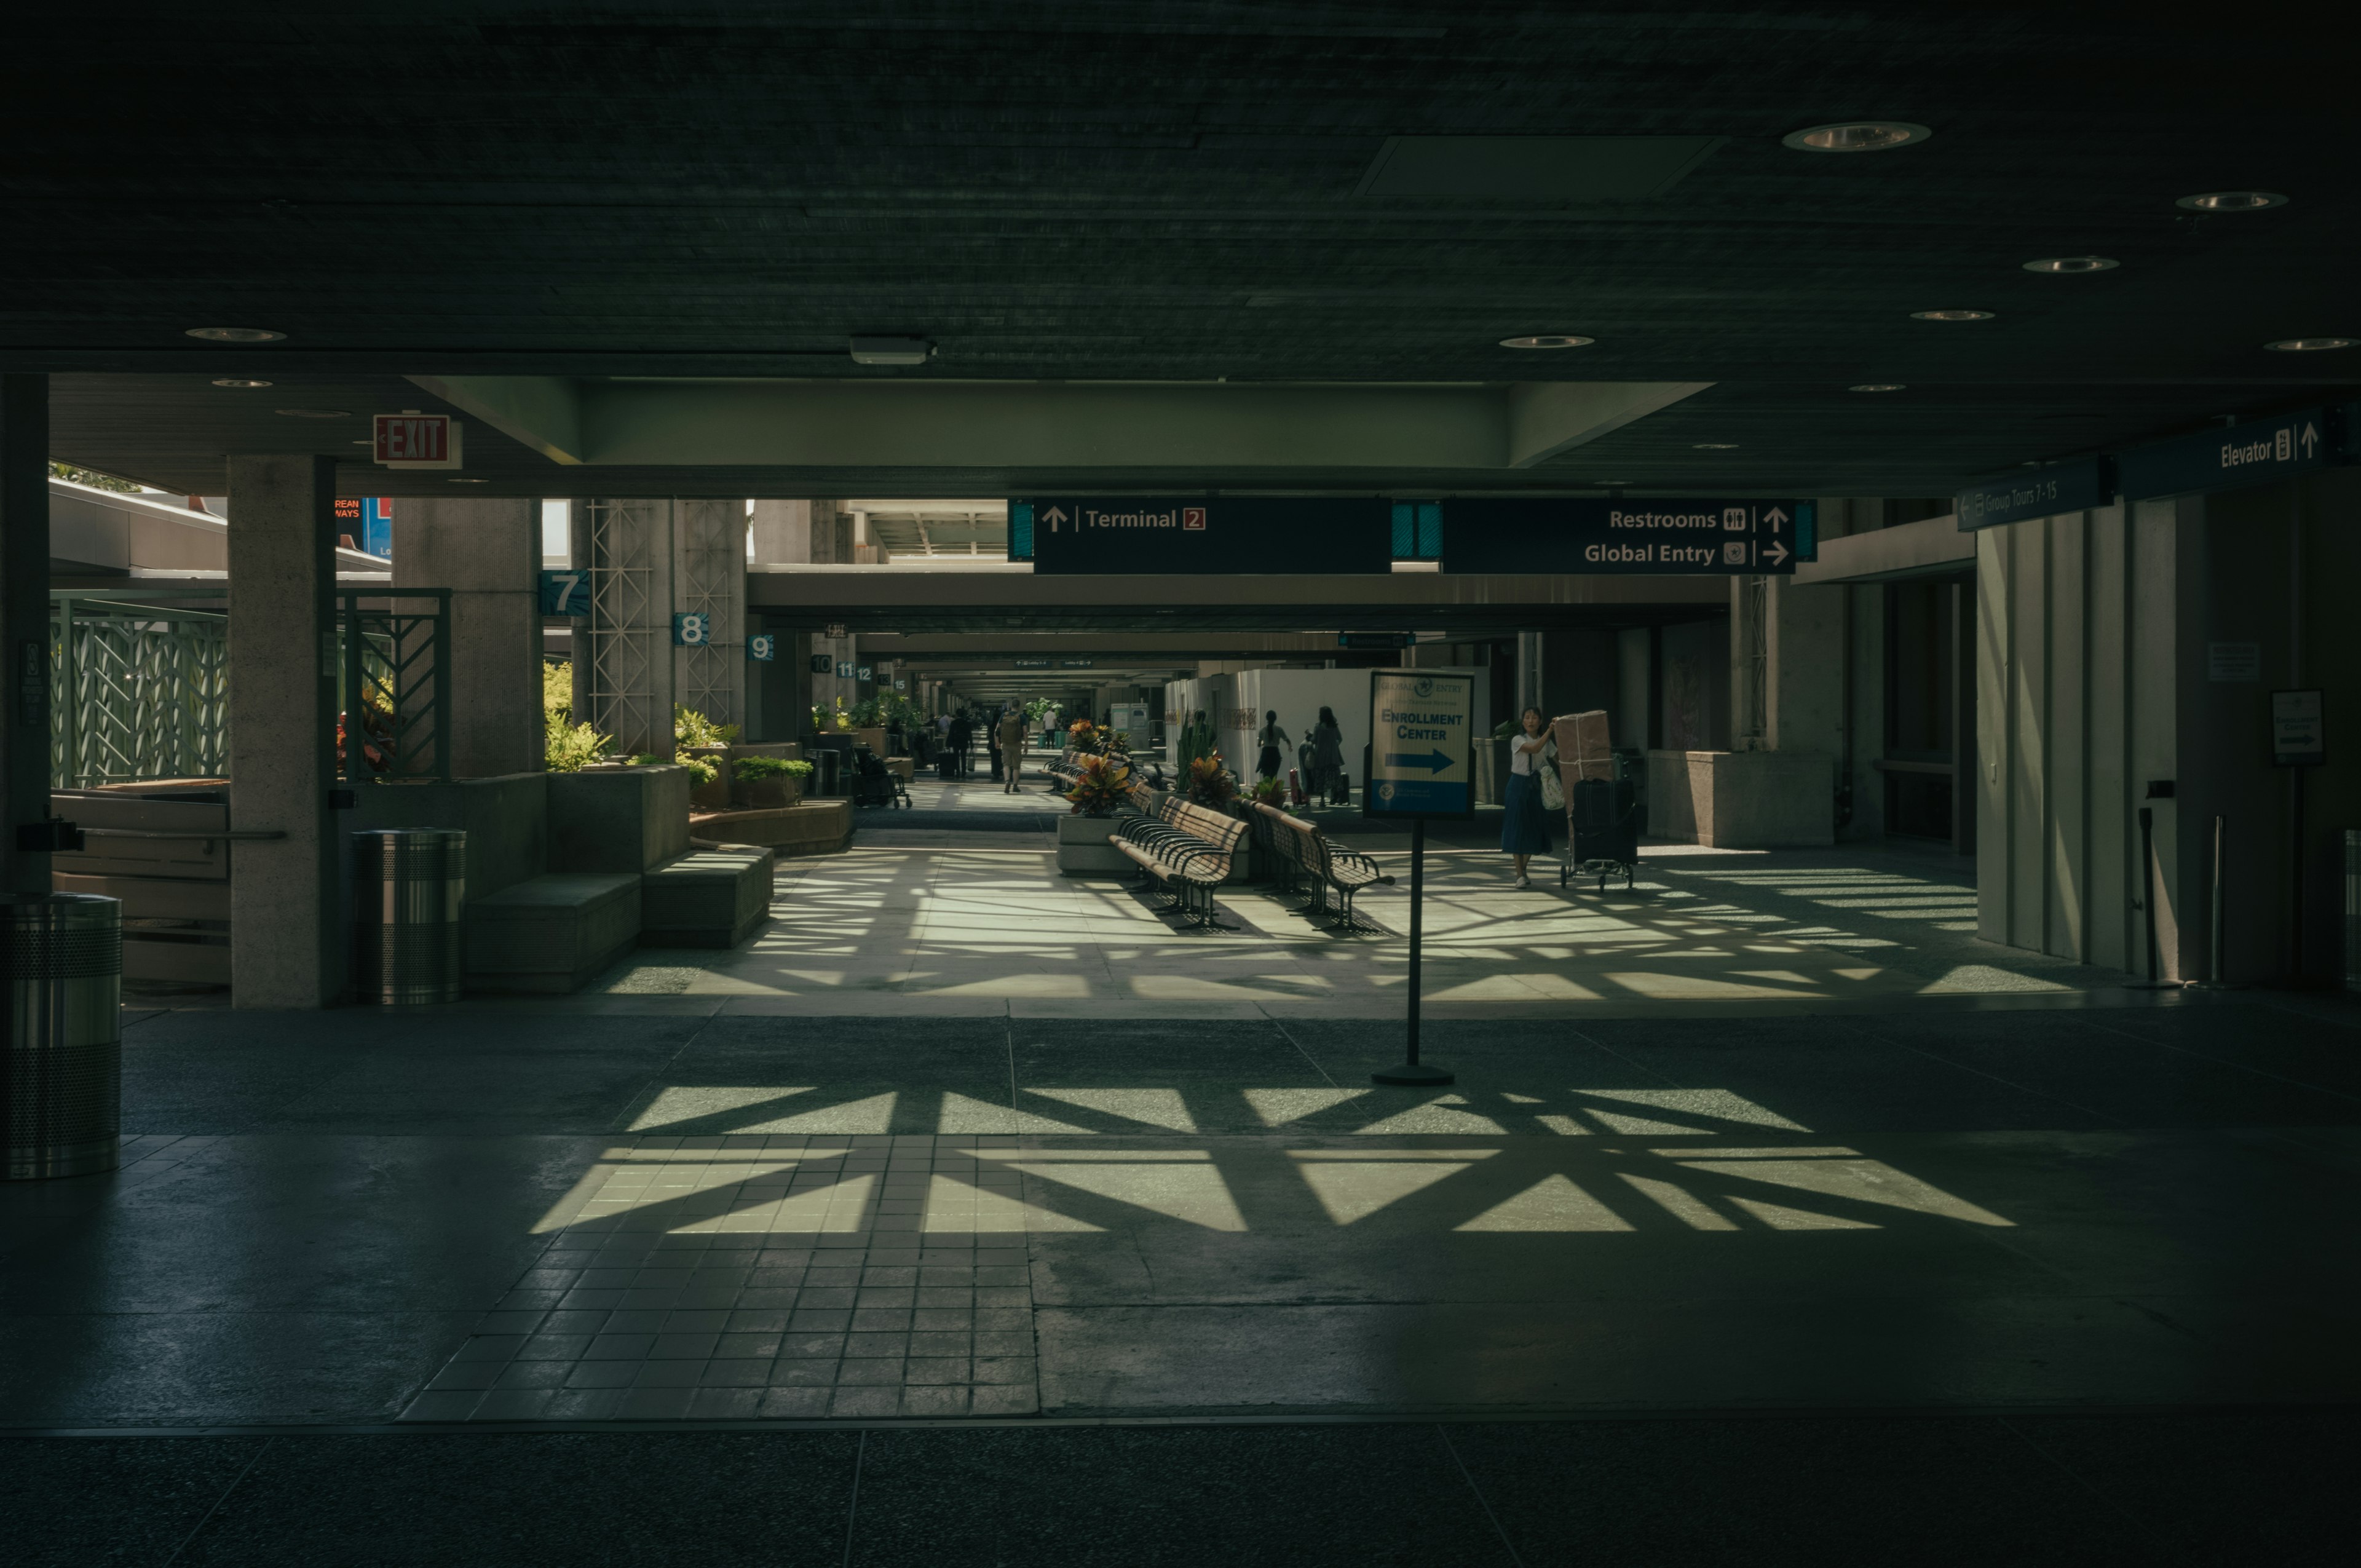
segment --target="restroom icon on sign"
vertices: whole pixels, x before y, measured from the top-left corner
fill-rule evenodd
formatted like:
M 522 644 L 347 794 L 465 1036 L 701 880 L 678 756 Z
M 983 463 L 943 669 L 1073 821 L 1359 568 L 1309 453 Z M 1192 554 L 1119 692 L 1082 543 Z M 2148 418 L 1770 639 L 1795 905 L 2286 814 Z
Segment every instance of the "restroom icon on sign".
M 1747 510 L 1743 508 L 1726 508 L 1723 514 L 1723 525 L 1726 532 L 1744 532 L 1749 528 L 1750 521 Z

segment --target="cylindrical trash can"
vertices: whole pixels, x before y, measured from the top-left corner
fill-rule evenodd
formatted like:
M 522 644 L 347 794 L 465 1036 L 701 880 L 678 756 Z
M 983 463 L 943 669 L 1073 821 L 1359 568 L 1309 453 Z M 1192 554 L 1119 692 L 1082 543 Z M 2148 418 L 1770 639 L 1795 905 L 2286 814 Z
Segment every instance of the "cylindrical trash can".
M 5 1078 L 0 1078 L 0 1131 L 5 1131 L 5 1178 L 32 1179 L 105 1172 L 117 1168 L 120 1138 L 120 992 L 122 948 L 119 901 L 96 895 L 54 894 L 8 895 L 0 905 L 0 978 L 5 978 L 8 1021 Z
M 357 925 L 356 997 L 365 1004 L 395 1005 L 453 1002 L 459 999 L 462 972 L 462 913 L 465 894 L 466 833 L 456 829 L 405 829 L 355 832 Z
M 840 795 L 840 771 L 842 759 L 841 753 L 832 749 L 820 749 L 816 751 L 812 759 L 814 766 L 813 781 L 815 796 L 824 798 Z

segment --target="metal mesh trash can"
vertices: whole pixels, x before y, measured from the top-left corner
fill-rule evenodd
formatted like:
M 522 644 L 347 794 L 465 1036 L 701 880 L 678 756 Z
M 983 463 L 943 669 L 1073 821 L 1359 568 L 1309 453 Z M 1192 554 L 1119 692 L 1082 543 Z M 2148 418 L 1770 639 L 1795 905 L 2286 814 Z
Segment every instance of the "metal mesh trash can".
M 5 1079 L 0 1079 L 0 1128 L 5 1135 L 4 1176 L 10 1180 L 94 1174 L 116 1168 L 119 1155 L 121 1060 L 120 1037 L 121 927 L 119 901 L 90 894 L 9 894 L 0 905 L 0 978 L 5 978 L 8 1023 Z
M 355 982 L 357 1000 L 368 1004 L 399 1005 L 452 1002 L 459 999 L 462 972 L 462 912 L 465 895 L 466 833 L 456 829 L 367 830 L 353 835 L 356 857 L 357 954 Z

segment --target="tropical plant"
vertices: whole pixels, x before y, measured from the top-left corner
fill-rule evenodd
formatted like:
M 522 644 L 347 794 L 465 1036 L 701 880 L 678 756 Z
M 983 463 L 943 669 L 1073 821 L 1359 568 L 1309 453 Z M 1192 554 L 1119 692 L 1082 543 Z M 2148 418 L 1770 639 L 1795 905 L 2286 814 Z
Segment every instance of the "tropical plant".
M 1186 793 L 1189 800 L 1203 806 L 1217 807 L 1226 806 L 1237 794 L 1237 781 L 1224 765 L 1221 753 L 1214 751 L 1193 760 L 1190 764 Z
M 372 689 L 363 693 L 361 752 L 363 762 L 372 775 L 382 774 L 390 770 L 396 751 L 394 716 L 385 699 Z M 336 734 L 336 756 L 343 758 L 346 743 L 346 713 L 338 712 Z
M 49 466 L 51 477 L 84 486 L 118 493 L 137 494 L 144 488 L 138 484 L 115 476 L 59 462 L 52 461 Z
M 1026 701 L 1021 711 L 1029 726 L 1037 726 L 1042 722 L 1044 716 L 1056 711 L 1059 705 L 1054 699 L 1038 697 Z
M 1260 779 L 1246 793 L 1253 802 L 1276 805 L 1279 804 L 1284 792 L 1284 787 L 1280 780 L 1275 776 Z
M 605 758 L 612 749 L 612 737 L 599 734 L 590 724 L 572 722 L 572 671 L 566 663 L 544 660 L 542 706 L 544 713 L 544 764 L 549 772 L 576 772 Z
M 699 711 L 675 704 L 675 739 L 677 747 L 727 746 L 736 743 L 740 735 L 740 726 L 719 724 Z
M 1109 815 L 1129 801 L 1132 786 L 1132 771 L 1128 758 L 1086 755 L 1077 758 L 1077 776 L 1073 785 L 1063 796 L 1072 803 L 1073 814 L 1097 817 Z
M 760 756 L 738 758 L 732 764 L 732 776 L 737 782 L 751 783 L 775 777 L 808 777 L 815 770 L 810 762 Z
M 719 768 L 713 762 L 686 751 L 676 751 L 670 759 L 657 753 L 641 753 L 631 757 L 631 765 L 678 765 L 689 773 L 696 785 L 710 784 L 719 777 Z
M 1130 744 L 1127 733 L 1084 718 L 1074 721 L 1067 729 L 1068 746 L 1082 755 L 1128 756 Z

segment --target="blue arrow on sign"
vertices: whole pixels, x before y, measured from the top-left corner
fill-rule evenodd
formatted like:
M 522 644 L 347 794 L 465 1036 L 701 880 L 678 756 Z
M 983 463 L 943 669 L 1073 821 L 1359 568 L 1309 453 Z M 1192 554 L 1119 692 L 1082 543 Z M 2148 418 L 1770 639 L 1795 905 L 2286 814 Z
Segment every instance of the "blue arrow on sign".
M 1438 750 L 1426 756 L 1411 754 L 1390 753 L 1386 756 L 1386 766 L 1391 769 L 1401 769 L 1425 767 L 1436 774 L 1453 765 L 1453 761 Z

